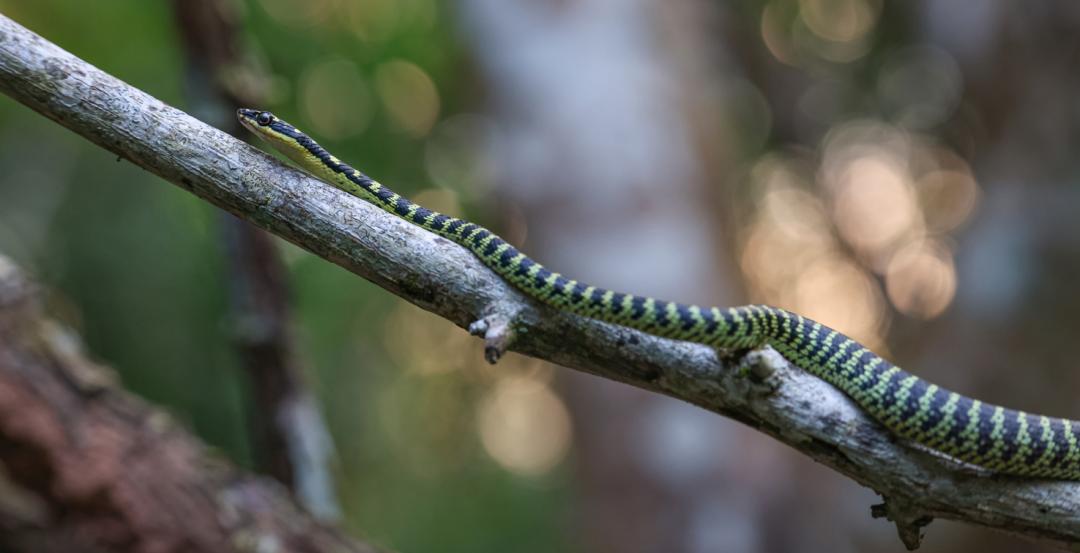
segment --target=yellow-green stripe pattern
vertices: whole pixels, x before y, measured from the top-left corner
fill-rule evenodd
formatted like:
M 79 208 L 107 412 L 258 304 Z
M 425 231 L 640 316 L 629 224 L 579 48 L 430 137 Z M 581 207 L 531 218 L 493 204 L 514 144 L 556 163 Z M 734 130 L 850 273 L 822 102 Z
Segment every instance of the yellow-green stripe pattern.
M 318 177 L 393 214 L 466 247 L 495 272 L 529 296 L 556 308 L 672 339 L 691 341 L 725 349 L 748 348 L 770 345 L 791 362 L 834 385 L 895 434 L 959 459 L 1000 472 L 1033 477 L 1080 479 L 1080 423 L 1007 409 L 951 392 L 901 370 L 853 340 L 825 326 L 788 311 L 761 304 L 730 308 L 700 307 L 610 291 L 567 278 L 540 265 L 485 228 L 463 220 L 435 212 L 409 201 L 337 159 L 300 131 L 263 111 L 239 110 L 240 120 L 250 129 Z

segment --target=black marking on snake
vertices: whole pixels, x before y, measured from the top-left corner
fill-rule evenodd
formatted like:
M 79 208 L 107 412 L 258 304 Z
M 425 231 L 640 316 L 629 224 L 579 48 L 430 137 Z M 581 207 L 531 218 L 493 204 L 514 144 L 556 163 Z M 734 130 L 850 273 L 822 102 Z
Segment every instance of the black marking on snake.
M 570 295 L 570 301 L 574 304 L 581 303 L 584 299 L 584 293 L 586 289 L 586 286 L 579 282 L 576 282 L 572 288 Z
M 654 300 L 654 319 L 656 324 L 661 327 L 666 327 L 670 322 L 668 316 L 668 309 L 669 303 L 661 300 Z
M 435 231 L 442 231 L 444 226 L 450 218 L 446 215 L 440 213 L 435 216 L 429 224 L 430 228 Z
M 680 303 L 676 303 L 676 312 L 682 324 L 681 330 L 687 331 L 694 327 L 698 322 L 693 317 L 688 306 Z
M 859 370 L 863 368 L 871 362 L 876 356 L 874 353 L 868 350 L 863 350 L 860 355 L 853 370 Z
M 921 425 L 922 432 L 927 432 L 933 428 L 944 418 L 945 414 L 944 407 L 947 402 L 949 393 L 939 388 L 933 393 L 929 403 L 930 409 Z
M 993 417 L 995 410 L 992 406 L 985 404 L 981 404 L 979 408 L 979 421 L 978 425 L 979 443 L 977 449 L 977 455 L 982 456 L 987 455 L 994 445 L 994 441 L 992 438 L 992 433 L 994 428 Z
M 1017 412 L 1010 409 L 1004 411 L 1004 420 L 1002 437 L 1003 445 L 1000 456 L 1001 461 L 1009 462 L 1018 451 L 1019 445 L 1016 441 L 1019 434 L 1020 425 L 1017 419 Z
M 345 172 L 347 178 L 351 181 L 370 191 L 378 197 L 378 193 L 372 191 L 374 182 L 371 178 L 351 167 L 352 166 L 345 165 L 349 170 Z
M 885 389 L 877 406 L 879 409 L 883 408 L 887 405 L 891 405 L 895 404 L 897 394 L 901 389 L 903 378 L 891 378 Z
M 962 436 L 964 431 L 970 423 L 970 417 L 969 412 L 973 404 L 973 400 L 964 396 L 960 396 L 956 403 L 956 408 L 952 415 L 952 424 L 945 436 L 945 442 L 957 445 L 963 443 Z
M 622 293 L 613 293 L 611 297 L 610 310 L 611 313 L 617 313 L 621 311 L 623 307 L 622 307 L 626 297 L 626 294 Z M 604 290 L 602 294 L 597 294 L 599 300 L 603 296 L 608 291 Z
M 394 193 L 389 189 L 385 187 L 383 187 L 373 193 L 377 198 L 385 204 L 388 205 L 392 202 L 394 197 Z
M 432 211 L 428 209 L 423 207 L 418 207 L 414 212 L 412 219 L 414 223 L 423 224 L 428 216 L 432 214 Z
M 843 340 L 839 340 L 835 339 L 827 346 L 819 349 L 814 354 L 824 361 L 831 359 L 838 354 Z
M 851 341 L 851 345 L 844 350 L 840 357 L 835 360 L 835 372 L 842 377 L 846 369 L 845 369 L 852 360 L 852 358 L 859 349 L 861 347 L 855 342 Z
M 1032 434 L 1031 450 L 1023 462 L 1029 465 L 1035 465 L 1038 460 L 1043 456 L 1050 445 L 1054 443 L 1052 437 L 1049 441 L 1042 438 L 1043 430 L 1039 416 L 1027 415 L 1029 434 Z
M 606 296 L 608 291 L 603 288 L 594 288 L 593 291 L 592 297 L 589 298 L 589 306 L 595 309 L 604 309 L 604 296 Z
M 706 324 L 704 332 L 707 336 L 713 333 L 717 327 L 719 323 L 716 319 L 712 309 L 702 309 L 701 314 Z
M 512 262 L 514 258 L 518 256 L 520 252 L 512 246 L 511 246 L 506 249 L 500 254 L 499 261 L 500 265 L 505 268 L 509 266 Z
M 467 245 L 468 241 L 468 237 L 477 227 L 474 223 L 466 222 L 457 229 L 457 235 L 461 237 L 464 245 Z
M 497 249 L 505 243 L 504 241 L 497 237 L 496 237 L 489 241 L 483 252 L 484 257 L 489 257 L 493 255 Z
M 565 295 L 566 290 L 565 289 L 569 281 L 561 275 L 556 277 L 554 282 L 552 286 L 551 296 L 561 296 Z
M 461 219 L 453 219 L 444 231 L 449 234 L 454 234 L 460 228 L 465 225 L 465 221 Z
M 915 416 L 919 411 L 919 399 L 925 394 L 928 384 L 920 379 L 915 382 L 909 389 L 909 393 L 904 403 L 899 419 L 902 420 L 909 420 Z
M 551 271 L 545 268 L 540 268 L 537 272 L 534 278 L 534 287 L 538 288 L 542 288 L 547 285 L 547 279 L 552 275 Z
M 474 233 L 470 239 L 473 245 L 479 245 L 484 239 L 491 235 L 491 232 L 481 227 L 477 227 L 479 230 Z
M 521 260 L 519 265 L 517 269 L 514 274 L 516 276 L 523 277 L 527 277 L 530 269 L 533 266 L 537 263 L 530 258 L 526 257 Z
M 1049 464 L 1054 467 L 1058 467 L 1062 466 L 1063 462 L 1067 455 L 1069 450 L 1069 443 L 1066 434 L 1066 430 L 1064 422 L 1061 419 L 1051 418 L 1051 429 L 1053 433 L 1054 452 Z

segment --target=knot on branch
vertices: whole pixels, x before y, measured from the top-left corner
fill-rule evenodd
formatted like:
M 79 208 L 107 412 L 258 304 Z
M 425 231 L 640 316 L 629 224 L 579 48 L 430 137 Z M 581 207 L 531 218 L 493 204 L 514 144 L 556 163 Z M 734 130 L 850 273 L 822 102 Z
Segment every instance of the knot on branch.
M 876 518 L 884 518 L 894 523 L 897 529 L 899 538 L 910 552 L 920 547 L 922 537 L 921 529 L 932 522 L 933 517 L 920 510 L 917 506 L 909 502 L 883 496 L 883 503 L 871 505 L 871 517 Z
M 482 337 L 485 343 L 484 355 L 486 360 L 491 364 L 495 364 L 512 344 L 517 335 L 514 326 L 514 322 L 517 313 L 495 313 L 484 317 L 473 322 L 469 325 L 468 330 L 471 335 Z
M 733 365 L 738 376 L 748 381 L 752 390 L 763 395 L 769 395 L 776 391 L 779 386 L 778 379 L 774 377 L 784 365 L 785 361 L 778 353 L 768 347 L 760 349 L 744 349 L 725 352 L 721 352 L 721 359 L 727 364 Z

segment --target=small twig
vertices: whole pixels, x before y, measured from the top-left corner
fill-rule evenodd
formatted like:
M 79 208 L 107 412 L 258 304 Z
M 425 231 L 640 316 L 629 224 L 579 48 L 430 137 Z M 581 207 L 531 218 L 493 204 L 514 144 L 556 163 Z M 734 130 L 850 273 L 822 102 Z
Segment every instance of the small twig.
M 920 546 L 922 538 L 922 529 L 933 521 L 933 517 L 922 512 L 915 506 L 902 501 L 884 498 L 884 503 L 871 505 L 871 517 L 876 518 L 885 518 L 895 524 L 899 537 L 908 550 L 915 550 Z
M 470 334 L 484 339 L 485 344 L 484 355 L 487 362 L 494 365 L 512 345 L 516 337 L 514 322 L 515 315 L 502 313 L 487 316 L 470 323 L 467 329 Z

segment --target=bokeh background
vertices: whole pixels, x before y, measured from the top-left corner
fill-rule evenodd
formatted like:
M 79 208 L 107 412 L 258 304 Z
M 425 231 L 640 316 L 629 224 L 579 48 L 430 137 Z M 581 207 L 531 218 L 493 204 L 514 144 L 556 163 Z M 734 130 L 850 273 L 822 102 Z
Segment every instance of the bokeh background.
M 427 206 L 480 221 L 560 271 L 608 287 L 711 305 L 765 302 L 795 310 L 841 330 L 916 373 L 960 391 L 1017 408 L 1080 419 L 1075 331 L 1080 327 L 1080 188 L 1077 184 L 1080 5 L 1070 2 L 822 0 L 720 1 L 693 0 L 240 0 L 227 3 L 245 62 L 220 77 L 257 92 L 268 107 L 313 135 L 340 157 Z M 277 244 L 288 275 L 295 351 L 336 448 L 333 471 L 342 524 L 361 537 L 401 551 L 757 552 L 902 550 L 891 525 L 868 517 L 875 495 L 758 433 L 681 403 L 517 356 L 490 368 L 467 333 L 292 245 Z M 80 331 L 95 356 L 118 370 L 127 388 L 166 408 L 235 462 L 254 468 L 252 394 L 232 340 L 242 323 L 229 315 L 231 269 L 221 215 L 200 200 L 104 152 L 12 101 L 0 98 L 0 247 L 50 288 L 50 311 Z M 194 92 L 176 16 L 184 2 L 0 0 L 2 13 L 136 87 L 219 125 L 225 120 Z M 923 551 L 1033 551 L 1038 547 L 983 529 L 938 521 L 929 526 Z

